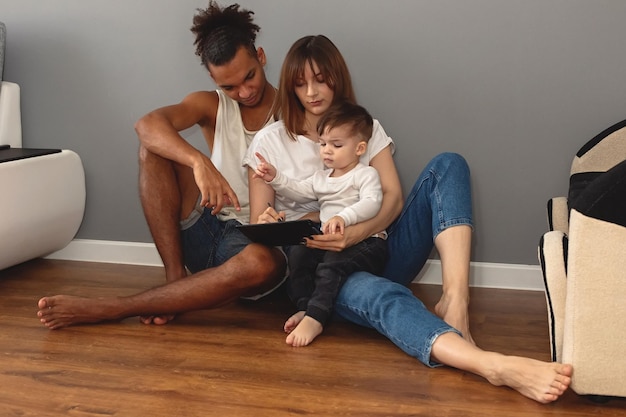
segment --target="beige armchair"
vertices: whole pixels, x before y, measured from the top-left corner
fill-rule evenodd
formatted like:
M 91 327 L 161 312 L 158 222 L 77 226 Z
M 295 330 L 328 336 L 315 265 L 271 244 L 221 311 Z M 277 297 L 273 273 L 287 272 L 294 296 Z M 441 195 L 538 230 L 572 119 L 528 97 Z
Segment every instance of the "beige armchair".
M 538 254 L 544 277 L 553 360 L 572 364 L 574 369 L 571 388 L 578 394 L 585 395 L 626 397 L 626 295 L 626 120 L 610 127 L 585 144 L 578 152 L 572 163 L 568 196 L 553 198 L 548 203 L 548 222 L 550 231 L 543 235 L 540 241 Z

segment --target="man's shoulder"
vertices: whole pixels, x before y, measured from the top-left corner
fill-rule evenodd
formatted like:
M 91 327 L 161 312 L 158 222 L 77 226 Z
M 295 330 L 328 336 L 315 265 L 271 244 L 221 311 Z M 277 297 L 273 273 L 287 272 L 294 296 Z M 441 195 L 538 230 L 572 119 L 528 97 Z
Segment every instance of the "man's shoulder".
M 219 105 L 219 99 L 216 91 L 196 91 L 188 94 L 184 97 L 180 104 L 175 106 L 188 114 L 195 114 L 199 121 L 197 122 L 201 125 L 208 123 L 212 125 L 215 123 L 216 116 Z
M 216 91 L 196 91 L 190 93 L 185 96 L 181 103 L 189 108 L 194 108 L 200 111 L 205 112 L 209 112 L 214 113 L 219 105 L 219 100 L 218 95 Z
M 205 90 L 201 90 L 199 91 L 195 91 L 188 94 L 187 95 L 184 100 L 196 101 L 205 102 L 211 102 L 216 104 L 219 103 L 219 99 L 218 94 L 216 90 L 211 91 Z

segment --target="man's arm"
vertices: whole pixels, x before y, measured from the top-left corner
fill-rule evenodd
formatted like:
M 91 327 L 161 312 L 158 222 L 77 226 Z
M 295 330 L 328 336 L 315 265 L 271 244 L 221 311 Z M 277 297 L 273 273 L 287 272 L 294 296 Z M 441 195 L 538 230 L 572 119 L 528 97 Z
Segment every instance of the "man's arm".
M 179 133 L 197 124 L 202 128 L 204 134 L 206 128 L 211 128 L 215 122 L 219 100 L 216 92 L 201 91 L 189 94 L 180 103 L 159 108 L 148 113 L 136 122 L 135 129 L 142 145 L 151 152 L 160 156 L 191 168 L 196 160 L 202 158 L 203 154 L 187 142 Z M 210 137 L 206 138 L 211 149 L 213 139 L 211 131 Z
M 190 144 L 178 133 L 196 124 L 201 127 L 210 150 L 213 144 L 213 133 L 219 100 L 216 92 L 209 92 L 203 91 L 189 94 L 180 103 L 157 109 L 140 118 L 134 126 L 142 146 L 152 153 L 192 169 L 196 183 L 202 196 L 201 205 L 214 208 L 212 214 L 218 213 L 224 204 L 231 204 L 239 208 L 239 203 L 236 195 L 230 186 L 208 157 Z

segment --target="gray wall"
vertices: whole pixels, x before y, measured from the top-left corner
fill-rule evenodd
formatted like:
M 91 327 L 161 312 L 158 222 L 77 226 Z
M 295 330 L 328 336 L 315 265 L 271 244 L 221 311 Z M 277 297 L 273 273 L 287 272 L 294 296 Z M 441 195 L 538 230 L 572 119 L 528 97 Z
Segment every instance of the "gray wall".
M 576 150 L 597 132 L 626 117 L 626 87 L 625 76 L 626 2 L 622 0 L 397 0 L 393 1 L 327 0 L 242 0 L 240 4 L 256 12 L 256 22 L 263 28 L 258 42 L 269 56 L 268 76 L 275 84 L 284 54 L 293 41 L 306 34 L 327 34 L 343 52 L 352 71 L 359 101 L 371 110 L 398 144 L 396 159 L 406 191 L 426 161 L 438 152 L 451 150 L 463 153 L 472 168 L 476 227 L 473 261 L 536 264 L 536 245 L 545 228 L 545 202 L 549 197 L 566 193 L 569 165 Z M 151 241 L 137 197 L 137 142 L 132 123 L 151 109 L 177 101 L 193 90 L 215 88 L 194 54 L 192 34 L 188 31 L 195 8 L 207 5 L 205 0 L 78 1 L 2 0 L 0 19 L 6 23 L 8 40 L 4 78 L 21 84 L 25 147 L 66 147 L 79 152 L 85 166 L 88 191 L 86 215 L 77 238 L 145 242 Z M 185 134 L 195 143 L 201 142 L 193 129 Z

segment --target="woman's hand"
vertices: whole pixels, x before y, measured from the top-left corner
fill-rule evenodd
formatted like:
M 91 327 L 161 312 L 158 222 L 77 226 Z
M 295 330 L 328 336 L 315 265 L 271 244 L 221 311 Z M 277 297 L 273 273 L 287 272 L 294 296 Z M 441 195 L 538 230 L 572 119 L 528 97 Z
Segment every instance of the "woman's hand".
M 272 206 L 266 208 L 264 212 L 259 215 L 257 219 L 257 223 L 271 223 L 280 222 L 284 221 L 285 217 L 285 211 L 277 212 Z
M 305 245 L 310 248 L 321 249 L 323 250 L 339 252 L 358 243 L 364 239 L 360 234 L 355 226 L 345 227 L 343 235 L 339 233 L 315 235 L 310 238 L 305 238 Z

